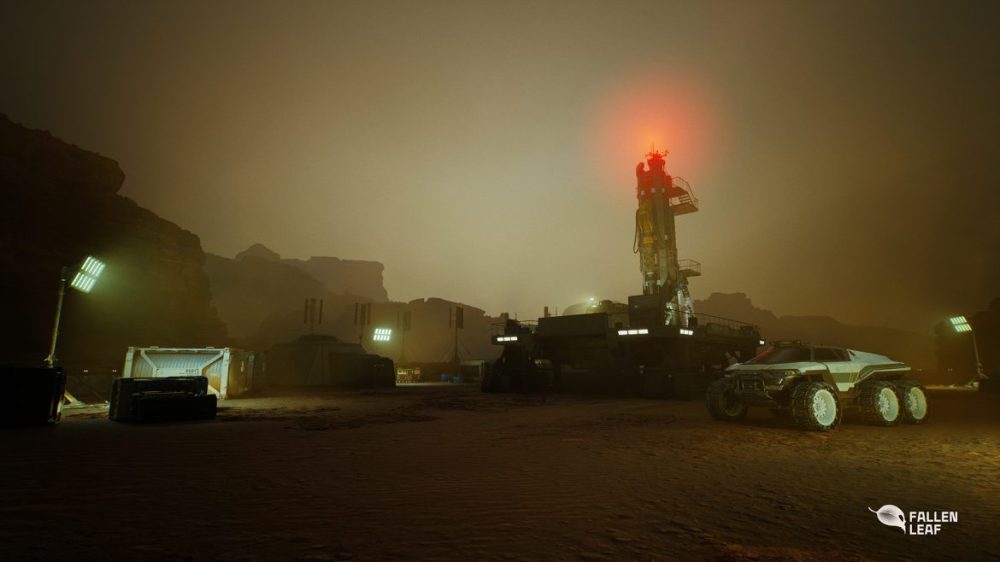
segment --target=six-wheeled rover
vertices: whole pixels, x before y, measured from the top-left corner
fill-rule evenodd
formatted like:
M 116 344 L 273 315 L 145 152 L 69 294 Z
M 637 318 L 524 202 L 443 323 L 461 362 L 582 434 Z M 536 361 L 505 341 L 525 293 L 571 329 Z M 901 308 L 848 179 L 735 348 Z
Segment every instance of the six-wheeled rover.
M 928 406 L 925 388 L 907 377 L 911 370 L 909 366 L 882 355 L 838 347 L 796 342 L 776 342 L 751 360 L 728 367 L 724 377 L 713 382 L 708 388 L 706 399 L 708 411 L 716 419 L 728 421 L 742 421 L 750 407 L 766 407 L 779 417 L 790 418 L 795 425 L 803 429 L 821 431 L 833 429 L 841 422 L 845 408 L 855 408 L 866 423 L 885 426 L 901 423 L 923 423 L 927 418 Z

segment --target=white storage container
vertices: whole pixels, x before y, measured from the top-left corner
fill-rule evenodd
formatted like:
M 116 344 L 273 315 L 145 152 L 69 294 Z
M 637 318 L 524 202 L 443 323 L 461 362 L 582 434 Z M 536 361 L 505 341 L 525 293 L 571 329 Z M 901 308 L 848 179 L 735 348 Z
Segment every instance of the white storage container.
M 122 373 L 122 377 L 143 378 L 182 376 L 204 376 L 208 379 L 209 389 L 221 399 L 237 397 L 253 388 L 255 357 L 253 352 L 232 348 L 187 348 L 129 347 L 127 353 Z

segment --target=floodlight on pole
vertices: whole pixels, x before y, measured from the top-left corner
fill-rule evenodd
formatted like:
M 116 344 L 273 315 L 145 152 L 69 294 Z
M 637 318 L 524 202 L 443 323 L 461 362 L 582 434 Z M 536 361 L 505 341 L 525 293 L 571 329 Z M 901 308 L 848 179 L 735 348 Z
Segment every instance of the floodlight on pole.
M 82 263 L 77 266 L 61 268 L 56 310 L 53 330 L 49 353 L 44 361 L 50 368 L 56 363 L 56 349 L 67 280 L 71 269 L 75 270 L 70 286 L 84 293 L 90 293 L 96 284 L 98 279 L 105 268 L 105 263 L 89 255 Z
M 949 321 L 956 332 L 961 333 L 972 332 L 972 328 L 965 316 L 957 316 L 949 319 Z
M 949 318 L 949 322 L 954 330 L 958 333 L 971 333 L 975 361 L 976 377 L 970 384 L 977 380 L 987 378 L 982 371 L 982 365 L 979 358 L 977 341 L 976 340 L 976 335 L 970 323 L 964 315 Z
M 105 267 L 104 263 L 90 256 L 88 256 L 81 265 L 70 284 L 74 288 L 86 293 L 91 291 Z
M 391 339 L 392 329 L 388 328 L 375 328 L 372 339 L 376 342 L 389 342 Z

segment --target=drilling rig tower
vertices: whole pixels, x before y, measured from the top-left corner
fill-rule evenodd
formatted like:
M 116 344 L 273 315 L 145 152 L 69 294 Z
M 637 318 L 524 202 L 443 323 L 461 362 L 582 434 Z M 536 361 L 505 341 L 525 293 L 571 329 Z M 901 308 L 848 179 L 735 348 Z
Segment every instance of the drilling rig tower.
M 694 196 L 689 185 L 681 178 L 672 177 L 665 170 L 666 150 L 658 151 L 653 148 L 646 156 L 646 163 L 640 162 L 636 168 L 637 184 L 636 189 L 638 204 L 635 220 L 635 234 L 633 251 L 638 254 L 642 276 L 643 295 L 632 298 L 632 307 L 648 308 L 652 305 L 658 309 L 655 315 L 658 324 L 687 327 L 694 317 L 693 305 L 688 288 L 688 278 L 700 275 L 700 264 L 692 260 L 679 260 L 676 240 L 675 217 L 698 211 L 698 201 Z

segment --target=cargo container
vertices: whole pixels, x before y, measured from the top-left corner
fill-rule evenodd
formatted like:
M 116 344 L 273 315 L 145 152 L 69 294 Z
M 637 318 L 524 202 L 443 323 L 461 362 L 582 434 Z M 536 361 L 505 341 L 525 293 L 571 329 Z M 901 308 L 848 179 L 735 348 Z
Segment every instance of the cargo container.
M 6 400 L 3 408 L 0 408 L 0 426 L 41 425 L 58 423 L 61 415 L 66 379 L 66 375 L 62 367 L 12 367 L 0 367 L 0 380 Z
M 203 376 L 208 379 L 209 391 L 222 399 L 239 397 L 255 387 L 256 353 L 235 348 L 172 348 L 150 347 L 129 347 L 121 375 L 126 378 L 153 378 Z
M 113 381 L 109 409 L 109 419 L 121 422 L 148 422 L 215 419 L 217 408 L 217 396 L 209 393 L 207 377 L 202 376 L 185 377 L 125 378 L 117 378 Z
M 363 347 L 357 343 L 339 341 L 336 337 L 324 335 L 305 335 L 292 342 L 276 344 L 267 352 L 266 380 L 269 387 L 317 387 L 352 388 L 393 387 L 396 382 L 395 366 L 391 360 L 385 357 L 366 353 Z

